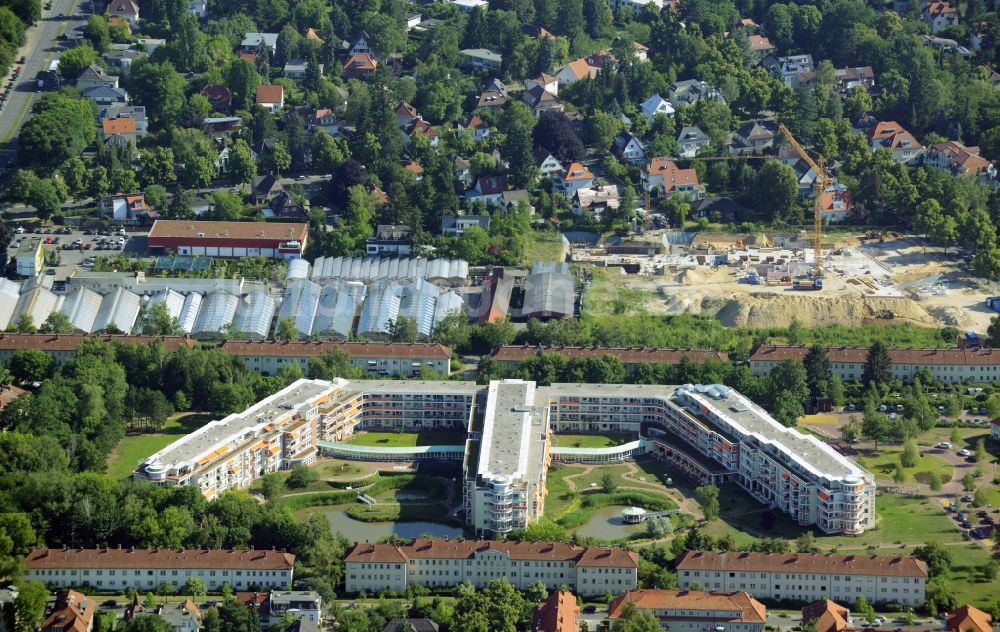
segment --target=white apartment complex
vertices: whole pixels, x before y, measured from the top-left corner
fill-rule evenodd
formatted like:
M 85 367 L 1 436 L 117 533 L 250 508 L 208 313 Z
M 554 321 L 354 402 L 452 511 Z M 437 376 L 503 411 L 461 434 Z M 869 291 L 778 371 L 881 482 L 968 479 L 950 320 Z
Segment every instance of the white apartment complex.
M 536 383 L 519 380 L 492 381 L 488 387 L 481 431 L 469 433 L 471 437 L 480 436 L 476 446 L 466 454 L 464 491 L 467 523 L 479 533 L 504 535 L 515 529 L 522 529 L 542 516 L 544 502 L 546 472 L 549 462 L 549 447 L 548 406 L 536 406 Z
M 891 348 L 887 352 L 891 361 L 891 379 L 912 382 L 917 371 L 923 369 L 929 370 L 934 379 L 943 383 L 986 382 L 990 383 L 1000 380 L 1000 349 L 913 349 Z M 868 350 L 864 347 L 826 347 L 832 373 L 842 381 L 861 381 Z M 802 361 L 808 351 L 808 346 L 763 346 L 750 356 L 750 372 L 756 376 L 768 375 L 775 366 L 786 360 Z
M 130 588 L 140 591 L 155 590 L 166 583 L 180 588 L 190 577 L 202 580 L 210 591 L 219 591 L 226 583 L 235 590 L 260 590 L 288 588 L 292 584 L 295 556 L 284 551 L 266 550 L 245 550 L 100 548 L 96 549 L 33 549 L 27 554 L 25 579 L 37 581 L 56 588 L 89 586 L 99 590 L 118 591 Z
M 495 579 L 505 578 L 517 588 L 523 590 L 541 580 L 550 591 L 564 585 L 581 595 L 602 595 L 609 591 L 617 593 L 633 589 L 637 586 L 639 555 L 621 548 L 586 547 L 556 542 L 525 542 L 457 540 L 429 540 L 417 539 L 408 545 L 359 543 L 347 554 L 345 588 L 348 593 L 391 591 L 402 592 L 411 584 L 431 587 L 452 586 L 468 580 L 479 589 Z
M 737 552 L 687 551 L 677 562 L 678 585 L 686 589 L 696 586 L 709 590 L 745 590 L 762 599 L 808 601 L 831 599 L 840 603 L 854 603 L 861 594 L 871 603 L 893 603 L 905 606 L 919 606 L 924 603 L 927 568 L 923 561 L 907 556 L 894 556 Z
M 702 483 L 734 481 L 762 503 L 791 515 L 801 526 L 814 525 L 826 533 L 858 534 L 875 525 L 875 483 L 874 476 L 818 439 L 782 425 L 761 408 L 732 389 L 719 385 L 662 386 L 557 384 L 542 390 L 549 401 L 552 428 L 561 432 L 638 432 L 652 441 L 654 455 L 673 464 Z
M 766 620 L 766 607 L 746 592 L 706 592 L 697 590 L 640 589 L 630 591 L 617 597 L 609 606 L 608 615 L 613 622 L 622 615 L 627 605 L 652 613 L 666 630 L 673 632 L 703 632 L 710 630 L 733 632 L 763 632 Z

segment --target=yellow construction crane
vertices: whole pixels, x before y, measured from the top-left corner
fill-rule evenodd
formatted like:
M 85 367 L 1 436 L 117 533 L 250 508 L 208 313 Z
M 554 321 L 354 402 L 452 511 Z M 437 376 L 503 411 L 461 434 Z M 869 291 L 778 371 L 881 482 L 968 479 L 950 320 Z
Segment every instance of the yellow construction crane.
M 817 160 L 813 160 L 807 151 L 794 137 L 784 124 L 779 123 L 778 127 L 795 151 L 813 170 L 816 174 L 816 194 L 814 212 L 814 233 L 813 240 L 815 279 L 822 278 L 821 261 L 822 217 L 822 197 L 828 185 L 832 184 L 832 178 L 824 166 L 824 158 L 822 154 L 817 154 Z

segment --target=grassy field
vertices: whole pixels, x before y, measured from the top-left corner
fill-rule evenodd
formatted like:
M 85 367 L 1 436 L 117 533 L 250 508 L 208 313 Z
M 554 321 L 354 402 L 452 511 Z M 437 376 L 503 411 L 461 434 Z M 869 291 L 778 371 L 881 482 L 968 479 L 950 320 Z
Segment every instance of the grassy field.
M 944 484 L 951 480 L 953 470 L 953 466 L 945 460 L 933 455 L 921 454 L 915 467 L 904 468 L 905 481 L 915 481 L 927 484 L 932 473 L 936 473 Z M 891 479 L 896 467 L 899 463 L 900 450 L 883 450 L 878 456 L 865 456 L 864 464 L 880 478 Z
M 206 414 L 187 414 L 174 417 L 168 420 L 161 431 L 153 433 L 133 434 L 125 436 L 109 457 L 108 472 L 109 476 L 118 479 L 125 479 L 133 472 L 140 461 L 162 449 L 182 436 L 190 433 L 212 420 L 213 416 Z
M 554 445 L 560 447 L 591 448 L 603 448 L 623 444 L 634 438 L 631 434 L 609 434 L 605 435 L 587 434 L 557 434 L 553 435 Z
M 523 263 L 527 266 L 539 261 L 563 261 L 565 257 L 562 234 L 556 231 L 540 231 L 532 230 L 526 236 L 526 241 L 523 258 Z
M 411 447 L 421 445 L 460 445 L 465 443 L 467 434 L 463 432 L 442 430 L 432 430 L 413 433 L 377 432 L 366 432 L 353 437 L 346 442 L 357 445 L 388 447 Z

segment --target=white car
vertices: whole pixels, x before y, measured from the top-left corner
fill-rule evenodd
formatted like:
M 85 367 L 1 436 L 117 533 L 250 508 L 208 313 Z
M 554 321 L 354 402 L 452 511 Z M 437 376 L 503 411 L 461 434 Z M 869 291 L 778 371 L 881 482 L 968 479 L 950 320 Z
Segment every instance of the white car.
M 962 449 L 957 452 L 957 456 L 963 457 L 967 457 L 971 455 L 970 451 L 966 449 Z
M 949 449 L 953 446 L 948 442 L 941 442 L 937 444 L 934 447 L 938 449 Z

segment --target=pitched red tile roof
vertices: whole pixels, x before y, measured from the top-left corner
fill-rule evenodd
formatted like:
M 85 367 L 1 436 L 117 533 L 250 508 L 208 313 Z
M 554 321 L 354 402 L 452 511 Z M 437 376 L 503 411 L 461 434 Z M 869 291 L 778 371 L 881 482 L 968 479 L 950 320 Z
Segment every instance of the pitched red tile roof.
M 256 91 L 256 103 L 280 104 L 283 100 L 283 86 L 279 84 L 265 84 L 258 87 Z
M 376 70 L 378 65 L 377 61 L 370 54 L 354 54 L 344 63 L 343 68 L 345 71 L 357 73 L 364 72 L 372 72 Z
M 688 185 L 699 186 L 699 182 L 696 170 L 692 168 L 684 169 L 679 168 L 673 161 L 665 157 L 656 157 L 651 159 L 644 169 L 648 176 L 662 176 L 663 180 L 663 188 L 665 193 L 669 193 L 675 190 L 677 186 Z
M 564 591 L 553 591 L 548 598 L 537 607 L 533 617 L 532 628 L 533 632 L 576 632 L 580 629 L 577 622 L 580 612 L 575 596 L 571 593 Z
M 947 614 L 944 630 L 947 632 L 968 632 L 971 630 L 975 632 L 992 632 L 992 617 L 988 614 L 972 606 L 967 604 Z
M 564 68 L 568 68 L 577 79 L 582 79 L 591 76 L 591 70 L 586 58 L 580 58 L 566 65 Z
M 200 233 L 207 238 L 296 240 L 305 242 L 308 232 L 308 225 L 304 223 L 237 222 L 233 221 L 199 221 L 177 220 L 157 220 L 149 234 L 148 239 L 167 238 L 198 238 Z
M 792 569 L 798 573 L 837 573 L 841 574 L 910 577 L 927 577 L 927 565 L 913 556 L 878 556 L 872 555 L 736 552 L 688 551 L 675 563 L 678 570 L 782 572 Z
M 91 629 L 96 604 L 94 600 L 74 590 L 64 590 L 57 595 L 54 608 L 42 625 L 43 632 L 87 632 Z
M 195 342 L 189 338 L 180 336 L 104 335 L 36 333 L 32 334 L 10 333 L 0 333 L 0 350 L 40 349 L 51 352 L 58 351 L 72 351 L 86 340 L 98 340 L 106 343 L 115 342 L 146 344 L 154 341 L 163 343 L 166 352 L 176 352 L 180 347 L 194 348 Z
M 450 348 L 438 343 L 383 343 L 320 341 L 300 342 L 227 340 L 222 345 L 223 350 L 235 356 L 316 357 L 338 350 L 343 350 L 353 358 L 358 357 L 363 358 L 376 357 L 385 358 L 450 360 L 452 353 Z
M 104 135 L 125 134 L 132 134 L 136 133 L 136 123 L 134 119 L 130 118 L 106 118 L 102 120 L 102 127 Z
M 658 589 L 638 589 L 629 591 L 615 599 L 608 607 L 608 616 L 613 619 L 620 617 L 626 605 L 631 603 L 640 609 L 663 610 L 728 611 L 739 611 L 741 615 L 728 619 L 733 623 L 764 623 L 766 618 L 766 607 L 745 592 L 712 592 Z M 717 618 L 713 615 L 694 615 L 694 619 L 705 618 Z
M 358 543 L 347 555 L 345 562 L 395 562 L 404 563 L 410 559 L 472 559 L 478 552 L 495 551 L 505 553 L 513 560 L 576 561 L 578 565 L 593 567 L 617 567 L 638 568 L 639 555 L 621 548 L 587 547 L 555 542 L 527 542 L 468 540 L 428 540 L 419 538 L 406 545 Z
M 849 610 L 830 600 L 824 599 L 805 606 L 802 610 L 802 622 L 813 622 L 817 632 L 843 632 L 848 626 Z
M 1000 349 L 913 349 L 889 348 L 888 353 L 893 364 L 902 365 L 1000 365 Z M 808 351 L 807 346 L 762 346 L 750 356 L 750 362 L 780 362 L 788 359 L 797 360 L 803 359 Z M 868 351 L 868 347 L 825 347 L 830 362 L 839 363 L 865 363 Z
M 561 356 L 566 359 L 597 357 L 609 355 L 616 357 L 625 365 L 644 363 L 657 364 L 678 364 L 684 356 L 695 362 L 703 362 L 709 359 L 728 361 L 728 354 L 714 350 L 643 347 L 630 348 L 610 347 L 506 345 L 504 345 L 492 354 L 493 360 L 504 362 L 521 362 L 542 352 Z
M 134 569 L 235 569 L 291 570 L 294 566 L 295 555 L 281 551 L 272 550 L 170 549 L 105 548 L 91 549 L 33 549 L 28 552 L 25 561 L 28 569 L 78 569 L 95 568 Z

